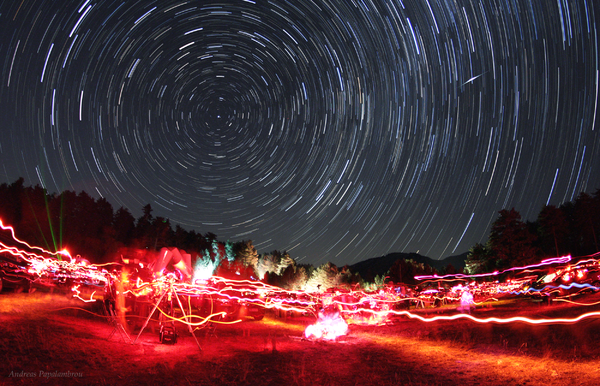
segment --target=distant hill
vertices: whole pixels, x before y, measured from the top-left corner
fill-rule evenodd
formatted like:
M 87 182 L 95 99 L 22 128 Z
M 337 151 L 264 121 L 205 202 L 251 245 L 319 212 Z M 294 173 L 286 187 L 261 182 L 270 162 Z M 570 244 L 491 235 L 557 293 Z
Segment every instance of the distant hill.
M 351 272 L 360 274 L 365 281 L 373 281 L 375 276 L 385 274 L 396 261 L 402 259 L 409 259 L 419 263 L 424 263 L 429 265 L 439 271 L 451 264 L 456 270 L 464 269 L 468 252 L 455 256 L 451 256 L 441 260 L 437 260 L 415 253 L 391 253 L 387 255 L 368 259 L 349 266 Z

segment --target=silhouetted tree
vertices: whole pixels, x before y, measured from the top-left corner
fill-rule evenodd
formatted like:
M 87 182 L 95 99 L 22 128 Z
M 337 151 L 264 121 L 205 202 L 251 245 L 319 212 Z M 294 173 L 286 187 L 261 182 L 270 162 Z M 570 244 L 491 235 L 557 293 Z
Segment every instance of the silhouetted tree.
M 459 273 L 456 269 L 452 264 L 449 264 L 444 268 L 444 272 L 442 272 L 446 275 L 453 275 Z
M 388 271 L 388 275 L 391 280 L 396 283 L 414 284 L 414 271 L 412 266 L 409 266 L 405 259 L 397 259 L 392 265 Z
M 205 232 L 204 238 L 208 244 L 209 243 L 211 246 L 214 240 L 215 242 L 217 239 L 217 235 L 211 232 L 207 232 L 206 234 Z
M 134 246 L 142 249 L 153 248 L 154 246 L 154 240 L 150 234 L 151 229 L 152 225 L 154 219 L 152 215 L 152 209 L 151 204 L 148 204 L 143 207 L 143 212 L 141 217 L 137 219 L 136 225 L 134 231 Z
M 8 225 L 19 228 L 22 218 L 22 197 L 24 190 L 24 179 L 21 177 L 11 184 L 9 185 L 5 183 L 0 185 L 0 197 L 2 204 L 0 207 L 0 217 L 5 225 Z
M 115 230 L 115 239 L 124 245 L 129 245 L 132 239 L 135 226 L 135 219 L 129 210 L 121 206 L 116 212 L 113 218 L 113 226 Z
M 544 207 L 538 216 L 537 222 L 538 226 L 538 244 L 544 255 L 551 255 L 560 256 L 560 250 L 565 248 L 566 239 L 568 232 L 568 221 L 563 211 L 552 205 Z
M 599 251 L 598 244 L 598 240 L 596 230 L 596 225 L 600 212 L 597 201 L 588 194 L 584 192 L 580 193 L 575 202 L 574 212 L 575 222 L 573 228 L 576 229 L 579 236 L 577 246 L 580 255 L 590 254 Z
M 172 247 L 171 241 L 173 238 L 173 231 L 171 227 L 170 220 L 159 216 L 153 219 L 152 224 L 150 230 L 150 237 L 154 239 L 153 250 L 159 250 L 164 247 Z
M 510 210 L 503 210 L 499 211 L 500 216 L 492 225 L 489 240 L 489 248 L 494 255 L 497 270 L 507 268 L 516 264 L 522 264 L 536 261 L 537 257 L 537 251 L 534 245 L 536 238 L 528 229 L 526 224 L 522 222 L 520 214 L 513 208 Z
M 93 212 L 85 215 L 90 219 L 89 232 L 85 240 L 85 252 L 90 259 L 100 262 L 104 262 L 104 257 L 112 251 L 116 251 L 115 234 L 112 225 L 114 214 L 112 206 L 104 197 L 94 201 L 93 198 L 88 209 Z

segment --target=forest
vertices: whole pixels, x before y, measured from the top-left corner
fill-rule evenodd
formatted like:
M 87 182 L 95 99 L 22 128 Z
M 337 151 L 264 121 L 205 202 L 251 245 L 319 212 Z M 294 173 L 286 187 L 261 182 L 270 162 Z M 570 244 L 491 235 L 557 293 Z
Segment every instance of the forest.
M 551 257 L 570 255 L 574 257 L 590 255 L 600 251 L 598 240 L 600 228 L 600 188 L 592 195 L 583 192 L 578 195 L 574 202 L 566 202 L 558 207 L 551 205 L 544 206 L 539 213 L 535 221 L 523 221 L 518 211 L 513 208 L 500 210 L 498 218 L 492 224 L 487 242 L 483 244 L 477 244 L 470 248 L 465 267 L 465 273 L 472 274 L 497 271 L 511 267 L 536 263 L 546 258 Z
M 13 226 L 20 238 L 32 244 L 56 251 L 66 249 L 73 254 L 78 254 L 95 264 L 121 261 L 125 252 L 130 250 L 157 251 L 163 248 L 177 248 L 191 254 L 195 268 L 208 268 L 210 272 L 224 277 L 232 275 L 261 280 L 286 289 L 300 289 L 310 291 L 335 287 L 361 286 L 370 290 L 382 285 L 386 280 L 413 284 L 415 275 L 437 273 L 454 273 L 461 270 L 450 265 L 440 272 L 425 264 L 409 259 L 397 260 L 385 274 L 375 277 L 374 283 L 365 283 L 359 274 L 351 272 L 348 266 L 338 267 L 328 261 L 318 267 L 298 263 L 285 251 L 275 251 L 259 254 L 251 240 L 220 241 L 215 234 L 187 230 L 178 225 L 173 226 L 168 218 L 154 216 L 150 203 L 144 206 L 140 217 L 136 219 L 128 208 L 121 207 L 115 211 L 112 205 L 104 198 L 95 199 L 85 192 L 65 191 L 59 194 L 49 193 L 40 186 L 25 186 L 23 177 L 10 184 L 0 184 L 0 217 L 5 225 Z M 544 258 L 563 255 L 582 256 L 597 252 L 600 227 L 600 188 L 592 195 L 581 193 L 575 200 L 556 207 L 551 205 L 543 207 L 535 221 L 524 221 L 515 209 L 502 209 L 492 225 L 487 242 L 470 248 L 465 264 L 464 273 L 473 274 L 487 272 L 538 262 Z

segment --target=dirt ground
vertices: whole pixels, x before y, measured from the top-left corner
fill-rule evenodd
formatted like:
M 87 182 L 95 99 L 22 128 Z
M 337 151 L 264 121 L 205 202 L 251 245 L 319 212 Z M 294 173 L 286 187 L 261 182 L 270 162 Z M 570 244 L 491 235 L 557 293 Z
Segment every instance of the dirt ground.
M 156 328 L 148 326 L 133 345 L 105 319 L 94 314 L 94 309 L 81 302 L 56 295 L 0 293 L 0 384 L 103 385 L 441 385 L 593 385 L 600 384 L 600 317 L 588 318 L 572 325 L 530 325 L 518 322 L 507 324 L 490 323 L 482 324 L 469 320 L 425 322 L 400 316 L 385 326 L 350 326 L 349 334 L 333 342 L 303 340 L 303 330 L 315 320 L 305 317 L 279 319 L 269 312 L 262 321 L 247 320 L 241 323 L 194 331 L 200 347 L 182 323 L 177 326 L 179 337 L 177 344 L 160 344 Z M 566 317 L 597 310 L 599 306 L 585 307 L 562 304 L 550 306 L 514 304 L 502 307 L 488 307 L 475 310 L 472 315 L 481 318 L 525 314 L 535 317 Z M 428 317 L 451 311 L 439 310 L 420 311 L 421 315 Z M 134 330 L 130 337 L 135 340 L 139 330 Z

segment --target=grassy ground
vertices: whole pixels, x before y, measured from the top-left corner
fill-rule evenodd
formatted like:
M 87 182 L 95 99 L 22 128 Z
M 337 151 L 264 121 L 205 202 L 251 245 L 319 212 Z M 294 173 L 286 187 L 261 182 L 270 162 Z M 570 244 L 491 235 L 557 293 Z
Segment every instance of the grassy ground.
M 400 385 L 527 385 L 600 384 L 599 319 L 588 319 L 572 325 L 531 326 L 520 323 L 507 325 L 477 323 L 467 320 L 428 323 L 402 318 L 396 319 L 392 325 L 376 327 L 350 326 L 350 333 L 336 342 L 308 341 L 301 339 L 304 328 L 314 321 L 307 318 L 278 319 L 269 314 L 260 322 L 249 320 L 232 326 L 219 326 L 213 333 L 206 330 L 195 331 L 201 350 L 182 324 L 178 326 L 179 340 L 175 345 L 159 344 L 157 333 L 149 326 L 133 345 L 117 332 L 108 340 L 114 329 L 107 321 L 79 308 L 84 303 L 46 294 L 23 294 L 1 293 L 0 298 L 0 384 L 113 385 L 163 384 L 186 385 Z M 581 310 L 567 305 L 547 307 L 514 305 L 512 309 L 480 309 L 473 313 L 483 317 L 527 312 L 542 316 L 570 315 Z

